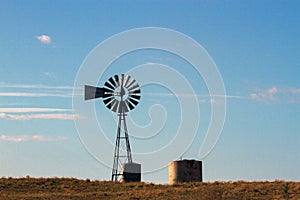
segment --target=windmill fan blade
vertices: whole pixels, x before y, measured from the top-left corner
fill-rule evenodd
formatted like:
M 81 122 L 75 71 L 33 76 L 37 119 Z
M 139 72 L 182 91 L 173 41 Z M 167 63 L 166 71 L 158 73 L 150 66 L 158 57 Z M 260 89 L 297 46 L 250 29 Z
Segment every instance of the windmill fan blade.
M 128 75 L 126 75 L 125 81 L 123 86 L 126 87 L 128 87 L 125 85 L 127 85 L 130 78 L 130 76 Z
M 133 111 L 134 107 L 129 101 L 130 100 L 126 100 L 127 105 L 128 105 L 131 111 L 132 109 Z
M 105 105 L 106 105 L 114 99 L 113 97 L 110 97 L 103 100 L 103 101 Z
M 129 81 L 127 86 L 124 87 L 129 88 L 135 81 L 135 79 L 131 79 L 133 80 Z
M 104 95 L 105 89 L 103 88 L 94 87 L 94 86 L 85 85 L 85 89 L 84 90 L 85 94 L 85 98 L 83 99 L 87 100 L 99 98 L 104 97 Z
M 116 102 L 113 106 L 112 111 L 116 112 L 120 103 L 119 102 L 117 99 Z
M 130 91 L 135 89 L 139 87 L 138 83 L 137 85 L 136 83 L 135 85 L 127 89 Z
M 111 109 L 113 107 L 117 100 L 115 99 L 113 99 L 110 103 L 106 105 L 108 109 Z
M 112 92 L 114 91 L 107 88 L 103 88 L 104 90 L 104 94 L 103 98 L 105 98 L 113 96 L 114 93 Z
M 139 102 L 133 99 L 134 98 L 129 98 L 129 101 L 136 106 L 138 103 Z
M 140 94 L 141 92 L 141 90 L 139 89 L 131 92 L 128 93 L 131 94 Z
M 129 112 L 129 107 L 128 103 L 129 105 L 128 100 L 126 100 L 125 102 L 124 100 L 125 108 L 126 106 L 125 111 L 125 112 Z
M 142 97 L 141 96 L 135 95 L 130 95 L 130 98 L 134 98 L 134 99 L 138 100 Z
M 114 87 L 114 90 L 117 86 L 115 82 L 111 76 L 108 80 Z
M 118 87 L 120 85 L 119 80 L 119 79 L 118 75 L 114 75 L 114 78 L 117 85 Z
M 104 86 L 105 86 L 113 90 L 116 88 L 108 82 L 105 82 Z
M 120 77 L 120 85 L 123 86 L 124 84 L 124 74 L 121 74 Z

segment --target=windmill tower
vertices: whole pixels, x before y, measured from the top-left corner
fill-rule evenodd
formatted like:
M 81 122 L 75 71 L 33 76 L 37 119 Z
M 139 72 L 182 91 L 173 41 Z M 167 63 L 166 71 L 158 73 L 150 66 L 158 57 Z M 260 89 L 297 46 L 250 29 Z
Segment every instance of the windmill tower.
M 121 74 L 120 76 L 116 75 L 108 79 L 105 83 L 103 88 L 85 85 L 85 100 L 89 100 L 99 98 L 103 98 L 103 101 L 107 108 L 118 114 L 118 121 L 117 134 L 115 146 L 114 157 L 111 180 L 114 181 L 120 180 L 127 181 L 141 181 L 141 168 L 140 164 L 134 163 L 132 161 L 132 156 L 126 122 L 126 117 L 128 112 L 134 109 L 138 104 L 141 97 L 141 91 L 138 84 L 135 79 L 132 78 L 128 75 Z M 127 150 L 122 155 L 122 147 Z

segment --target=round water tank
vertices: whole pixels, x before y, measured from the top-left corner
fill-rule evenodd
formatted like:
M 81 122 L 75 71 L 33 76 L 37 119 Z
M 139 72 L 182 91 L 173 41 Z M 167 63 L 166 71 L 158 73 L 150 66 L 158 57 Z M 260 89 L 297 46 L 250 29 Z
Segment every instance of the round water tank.
M 171 162 L 168 164 L 169 172 L 169 184 L 173 184 L 183 182 L 202 182 L 202 161 L 190 160 L 178 160 L 180 161 L 175 161 Z

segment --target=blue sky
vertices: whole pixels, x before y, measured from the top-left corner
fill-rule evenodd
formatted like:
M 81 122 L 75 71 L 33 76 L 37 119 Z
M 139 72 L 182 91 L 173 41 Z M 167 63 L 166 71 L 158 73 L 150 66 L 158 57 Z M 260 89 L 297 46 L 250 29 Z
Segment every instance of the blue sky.
M 77 133 L 72 113 L 72 91 L 77 72 L 87 55 L 101 42 L 115 34 L 134 28 L 147 27 L 160 27 L 176 30 L 192 38 L 205 48 L 216 64 L 223 79 L 227 95 L 227 108 L 225 125 L 217 145 L 204 160 L 204 180 L 273 180 L 278 179 L 299 180 L 300 154 L 300 78 L 300 37 L 300 3 L 296 1 L 132 1 L 46 1 L 19 1 L 1 1 L 0 8 L 0 95 L 0 176 L 69 176 L 81 178 L 110 179 L 110 169 L 104 166 L 91 156 L 81 142 Z M 129 70 L 137 65 L 149 62 L 159 62 L 171 66 L 180 71 L 204 97 L 208 92 L 202 78 L 194 74 L 183 60 L 166 52 L 152 51 L 140 51 L 125 56 L 114 63 L 99 82 L 103 83 L 109 76 L 119 72 L 120 66 L 127 65 L 121 70 Z M 149 118 L 142 114 L 154 103 L 161 103 L 167 111 L 175 112 L 178 105 L 170 96 L 148 95 L 154 92 L 161 94 L 170 92 L 162 87 L 143 87 L 144 94 L 142 103 L 132 113 L 132 118 L 142 125 L 149 123 Z M 206 98 L 201 98 L 199 102 L 202 124 L 199 133 L 190 149 L 182 155 L 186 158 L 197 158 L 204 132 L 209 124 L 210 112 L 210 105 Z M 174 131 L 180 119 L 173 114 L 169 114 L 162 135 L 167 135 L 158 142 L 131 140 L 133 151 L 142 151 L 143 147 L 158 149 L 169 138 L 167 134 Z M 108 124 L 105 130 L 114 134 L 109 137 L 114 140 L 115 129 L 110 112 L 99 102 L 96 106 L 98 119 Z M 166 183 L 169 178 L 165 169 L 143 175 L 143 181 Z M 107 155 L 112 157 L 112 149 L 102 149 Z

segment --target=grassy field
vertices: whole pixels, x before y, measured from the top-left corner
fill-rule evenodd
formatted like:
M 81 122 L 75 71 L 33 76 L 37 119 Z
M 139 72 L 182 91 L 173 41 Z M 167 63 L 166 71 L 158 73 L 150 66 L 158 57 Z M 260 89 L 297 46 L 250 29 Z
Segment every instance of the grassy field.
M 300 200 L 300 182 L 286 182 L 282 181 L 268 182 L 246 182 L 242 181 L 234 182 L 193 183 L 189 183 L 173 185 L 160 185 L 148 183 L 119 183 L 104 181 L 79 180 L 74 178 L 28 178 L 0 178 L 0 199 L 3 200 L 25 200 L 43 199 L 47 200 L 84 199 L 92 200 L 107 199 L 160 199 L 162 200 L 173 199 L 226 200 L 251 200 L 262 199 L 269 200 L 273 199 L 292 200 Z

